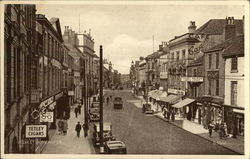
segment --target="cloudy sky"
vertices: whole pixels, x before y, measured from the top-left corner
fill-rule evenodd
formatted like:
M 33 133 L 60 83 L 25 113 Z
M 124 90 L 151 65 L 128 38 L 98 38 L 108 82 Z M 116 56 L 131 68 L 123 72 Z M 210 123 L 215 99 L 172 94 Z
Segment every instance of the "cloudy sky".
M 140 56 L 147 56 L 153 52 L 153 47 L 156 51 L 159 44 L 163 41 L 168 41 L 175 36 L 188 32 L 187 26 L 188 27 L 190 21 L 195 21 L 198 28 L 210 19 L 225 19 L 226 16 L 234 16 L 235 19 L 241 19 L 244 14 L 244 7 L 239 5 L 235 6 L 222 6 L 224 5 L 217 6 L 211 5 L 207 6 L 195 5 L 184 6 L 176 5 L 61 5 L 43 4 L 41 5 L 37 5 L 37 13 L 44 14 L 49 19 L 53 17 L 58 17 L 60 20 L 62 31 L 64 33 L 64 26 L 69 26 L 75 31 L 79 32 L 79 18 L 80 20 L 80 32 L 83 33 L 85 29 L 88 32 L 91 28 L 91 34 L 95 40 L 95 51 L 99 57 L 99 45 L 103 45 L 104 53 L 104 57 L 109 59 L 113 63 L 113 67 L 121 73 L 128 73 L 130 65 L 132 60 L 138 60 Z

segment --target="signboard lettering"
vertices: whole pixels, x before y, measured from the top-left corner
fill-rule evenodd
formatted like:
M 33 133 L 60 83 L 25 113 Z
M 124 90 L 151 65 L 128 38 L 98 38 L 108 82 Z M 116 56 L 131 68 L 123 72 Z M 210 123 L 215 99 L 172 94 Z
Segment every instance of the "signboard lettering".
M 53 112 L 47 112 L 43 114 L 41 112 L 40 115 L 40 122 L 53 122 L 53 118 L 54 116 Z
M 54 101 L 54 97 L 50 97 L 50 98 L 42 102 L 41 101 L 40 107 L 46 107 Z
M 61 92 L 56 95 L 55 96 L 55 100 L 56 100 L 62 97 L 63 96 L 63 92 Z
M 25 137 L 28 138 L 43 138 L 47 137 L 47 125 L 26 125 L 25 132 Z

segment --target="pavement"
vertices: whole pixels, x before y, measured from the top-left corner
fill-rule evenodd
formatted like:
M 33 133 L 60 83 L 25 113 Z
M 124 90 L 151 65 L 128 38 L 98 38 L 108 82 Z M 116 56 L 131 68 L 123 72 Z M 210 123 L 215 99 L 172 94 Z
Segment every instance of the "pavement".
M 209 141 L 222 146 L 235 152 L 239 154 L 244 154 L 244 136 L 237 136 L 237 138 L 231 138 L 221 139 L 220 140 L 219 135 L 217 132 L 213 132 L 212 136 L 210 139 L 208 132 L 208 130 L 206 129 L 201 125 L 188 120 L 177 116 L 175 117 L 175 121 L 169 121 L 163 117 L 163 113 L 158 109 L 158 112 L 157 110 L 157 106 L 151 103 L 152 107 L 152 108 L 156 113 L 154 114 L 155 116 L 156 117 L 166 121 L 167 122 L 185 130 L 189 132 L 205 139 Z M 134 105 L 139 108 L 143 106 L 139 106 L 139 104 L 145 102 L 143 98 L 141 96 L 137 96 L 135 97 L 139 100 L 134 100 Z M 133 102 L 132 100 L 131 104 Z
M 75 117 L 74 108 L 77 105 L 73 105 L 71 109 L 70 115 L 70 119 L 68 121 L 68 130 L 66 135 L 59 134 L 58 131 L 54 134 L 50 141 L 48 141 L 48 142 L 42 151 L 42 154 L 93 154 L 96 152 L 95 151 L 92 145 L 93 145 L 91 140 L 90 133 L 89 133 L 88 137 L 84 138 L 84 136 L 83 129 L 80 134 L 80 138 L 79 139 L 76 135 L 75 126 L 78 121 L 82 124 L 83 124 L 84 120 L 84 107 L 82 106 L 81 110 L 81 114 L 78 114 L 78 118 Z

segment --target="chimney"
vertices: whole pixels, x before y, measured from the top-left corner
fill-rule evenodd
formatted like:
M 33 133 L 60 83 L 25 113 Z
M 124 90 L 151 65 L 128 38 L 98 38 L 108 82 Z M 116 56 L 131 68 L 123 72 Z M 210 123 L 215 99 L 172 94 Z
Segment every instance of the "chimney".
M 188 32 L 190 33 L 194 33 L 196 30 L 195 21 L 190 21 L 190 26 L 188 28 Z
M 226 21 L 224 33 L 225 40 L 227 40 L 236 36 L 236 27 L 234 21 L 234 17 L 226 17 Z

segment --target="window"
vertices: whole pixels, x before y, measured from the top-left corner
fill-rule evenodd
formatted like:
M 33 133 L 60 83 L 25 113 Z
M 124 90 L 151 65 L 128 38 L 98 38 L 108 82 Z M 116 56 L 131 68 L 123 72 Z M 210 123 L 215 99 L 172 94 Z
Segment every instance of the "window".
M 177 57 L 177 61 L 181 58 L 179 57 L 180 55 L 179 51 L 178 50 L 176 53 Z
M 238 68 L 238 62 L 237 57 L 233 57 L 231 60 L 231 68 L 232 72 L 233 70 L 237 70 Z
M 182 50 L 182 59 L 183 59 L 187 58 L 185 57 L 186 55 L 185 54 L 185 50 Z
M 210 79 L 208 79 L 208 95 L 211 95 L 211 90 L 212 80 Z
M 217 78 L 216 83 L 216 96 L 219 96 L 219 80 Z
M 174 53 L 171 54 L 172 57 L 171 57 L 173 61 L 174 57 Z
M 231 105 L 237 105 L 237 81 L 231 81 Z
M 197 75 L 197 69 L 193 69 L 193 76 L 196 77 Z
M 218 69 L 219 65 L 219 53 L 216 53 L 216 69 Z
M 209 54 L 209 69 L 211 69 L 212 61 L 212 54 Z

